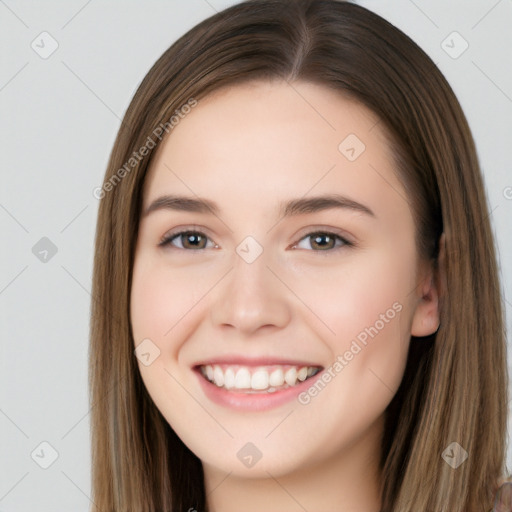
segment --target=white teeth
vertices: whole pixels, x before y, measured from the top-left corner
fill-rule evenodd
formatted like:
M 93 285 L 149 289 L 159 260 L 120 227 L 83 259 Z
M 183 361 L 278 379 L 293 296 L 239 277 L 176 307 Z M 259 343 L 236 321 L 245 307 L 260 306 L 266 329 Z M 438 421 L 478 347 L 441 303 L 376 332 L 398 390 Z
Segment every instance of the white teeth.
M 291 386 L 295 385 L 297 380 L 297 372 L 296 368 L 293 367 L 286 371 L 284 378 L 287 384 Z
M 219 365 L 205 365 L 200 367 L 201 373 L 205 378 L 219 387 L 224 387 L 225 389 L 248 390 L 275 392 L 276 388 L 293 386 L 303 381 L 319 372 L 321 368 L 315 367 L 297 367 L 289 366 L 274 368 L 275 364 L 268 367 L 251 368 L 237 365 L 229 366 L 224 369 Z
M 283 370 L 279 368 L 278 368 L 271 373 L 269 377 L 269 384 L 274 387 L 278 386 L 282 386 L 284 383 L 284 377 Z
M 224 382 L 224 374 L 219 366 L 215 366 L 213 370 L 213 375 L 214 383 L 219 387 L 223 386 Z
M 235 376 L 234 371 L 230 368 L 228 368 L 224 374 L 224 386 L 228 389 L 235 387 Z
M 251 388 L 261 390 L 268 388 L 269 380 L 269 376 L 267 371 L 263 370 L 258 370 L 252 375 L 251 382 Z
M 308 374 L 308 369 L 305 367 L 303 367 L 298 371 L 297 376 L 298 380 L 303 381 L 307 378 Z
M 235 379 L 235 388 L 238 389 L 243 389 L 250 388 L 251 386 L 251 376 L 249 370 L 246 368 L 240 368 L 236 374 Z

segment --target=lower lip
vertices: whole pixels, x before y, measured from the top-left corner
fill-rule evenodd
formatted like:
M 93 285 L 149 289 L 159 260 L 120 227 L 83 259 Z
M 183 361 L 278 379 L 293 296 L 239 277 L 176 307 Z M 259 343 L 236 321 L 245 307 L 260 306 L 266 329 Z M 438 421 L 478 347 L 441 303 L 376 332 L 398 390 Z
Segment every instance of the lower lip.
M 198 377 L 201 386 L 206 396 L 214 403 L 230 408 L 242 411 L 263 411 L 271 409 L 293 400 L 302 392 L 308 389 L 321 375 L 323 370 L 320 371 L 312 377 L 294 386 L 281 390 L 270 393 L 265 391 L 260 393 L 247 393 L 231 391 L 210 382 L 202 375 L 199 369 L 193 369 Z

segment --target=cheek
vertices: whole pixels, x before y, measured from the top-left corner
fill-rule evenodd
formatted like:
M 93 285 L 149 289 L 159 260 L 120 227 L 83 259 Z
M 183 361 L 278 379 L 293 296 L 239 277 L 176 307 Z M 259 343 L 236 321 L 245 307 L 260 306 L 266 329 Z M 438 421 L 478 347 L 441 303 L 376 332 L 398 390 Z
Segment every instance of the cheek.
M 414 288 L 414 247 L 398 256 L 389 250 L 368 252 L 364 255 L 354 253 L 353 261 L 338 267 L 333 266 L 326 272 L 319 269 L 306 280 L 297 280 L 301 287 L 297 292 L 323 322 L 313 320 L 324 341 L 329 347 L 334 361 L 338 360 L 338 365 L 331 367 L 339 397 L 360 397 L 351 403 L 350 407 L 360 408 L 362 416 L 383 409 L 397 390 L 402 379 L 409 347 L 412 292 Z
M 174 410 L 184 411 L 189 404 L 188 395 L 184 394 L 182 384 L 186 381 L 176 364 L 181 347 L 192 331 L 191 319 L 193 318 L 194 307 L 202 293 L 197 287 L 187 286 L 187 272 L 180 272 L 175 269 L 171 272 L 159 263 L 158 259 L 143 254 L 135 261 L 132 281 L 130 311 L 134 345 L 138 346 L 143 340 L 149 339 L 159 350 L 158 356 L 148 365 L 138 363 L 139 371 L 147 391 L 155 404 L 169 422 L 176 419 Z M 149 352 L 153 354 L 157 353 L 155 348 L 150 348 Z
M 157 345 L 159 340 L 165 341 L 167 350 L 169 349 L 168 342 L 172 340 L 172 334 L 174 330 L 184 330 L 194 308 L 207 290 L 207 285 L 196 278 L 197 274 L 191 275 L 185 270 L 179 270 L 166 268 L 157 261 L 149 258 L 145 261 L 142 257 L 140 262 L 136 262 L 134 266 L 131 294 L 131 318 L 135 344 L 145 338 L 154 338 Z
M 396 309 L 404 311 L 413 296 L 415 267 L 413 256 L 406 254 L 399 258 L 390 251 L 375 251 L 365 254 L 355 253 L 340 264 L 326 264 L 315 269 L 309 268 L 298 268 L 294 270 L 295 276 L 288 276 L 294 283 L 294 290 L 320 321 L 317 333 L 330 337 L 335 345 L 339 344 L 339 349 L 344 348 L 344 340 L 350 339 L 374 324 L 384 315 L 394 321 L 398 316 Z
M 168 318 L 166 318 L 165 312 L 174 311 L 176 304 L 172 304 L 173 298 L 173 294 L 169 292 L 168 288 L 162 280 L 156 278 L 156 274 L 139 269 L 135 264 L 131 294 L 131 315 L 132 327 L 135 344 L 138 344 L 143 338 L 149 338 L 157 342 L 170 327 Z

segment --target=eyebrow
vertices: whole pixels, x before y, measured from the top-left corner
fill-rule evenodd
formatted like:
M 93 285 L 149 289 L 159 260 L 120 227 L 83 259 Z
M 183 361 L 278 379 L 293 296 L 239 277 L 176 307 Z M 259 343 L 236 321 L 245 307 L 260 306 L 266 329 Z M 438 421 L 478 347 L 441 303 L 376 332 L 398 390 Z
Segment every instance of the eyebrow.
M 279 216 L 284 218 L 303 214 L 307 214 L 335 208 L 350 210 L 360 212 L 372 217 L 376 217 L 373 211 L 366 206 L 356 201 L 342 195 L 336 194 L 325 195 L 295 199 L 280 203 Z M 144 217 L 155 211 L 164 210 L 184 211 L 197 213 L 219 215 L 221 210 L 216 203 L 208 199 L 196 197 L 197 198 L 175 195 L 164 195 L 154 200 L 146 209 L 143 213 Z

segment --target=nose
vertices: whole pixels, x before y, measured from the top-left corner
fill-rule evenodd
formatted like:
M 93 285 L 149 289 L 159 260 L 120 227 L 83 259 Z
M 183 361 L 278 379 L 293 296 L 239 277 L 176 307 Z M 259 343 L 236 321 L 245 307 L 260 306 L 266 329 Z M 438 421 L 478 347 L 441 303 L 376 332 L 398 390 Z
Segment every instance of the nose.
M 276 275 L 276 269 L 268 269 L 265 250 L 255 261 L 248 263 L 235 252 L 233 259 L 233 267 L 218 285 L 215 293 L 212 297 L 211 320 L 216 327 L 220 326 L 224 329 L 230 327 L 237 330 L 239 335 L 249 336 L 261 329 L 279 329 L 285 327 L 291 320 L 291 292 Z

